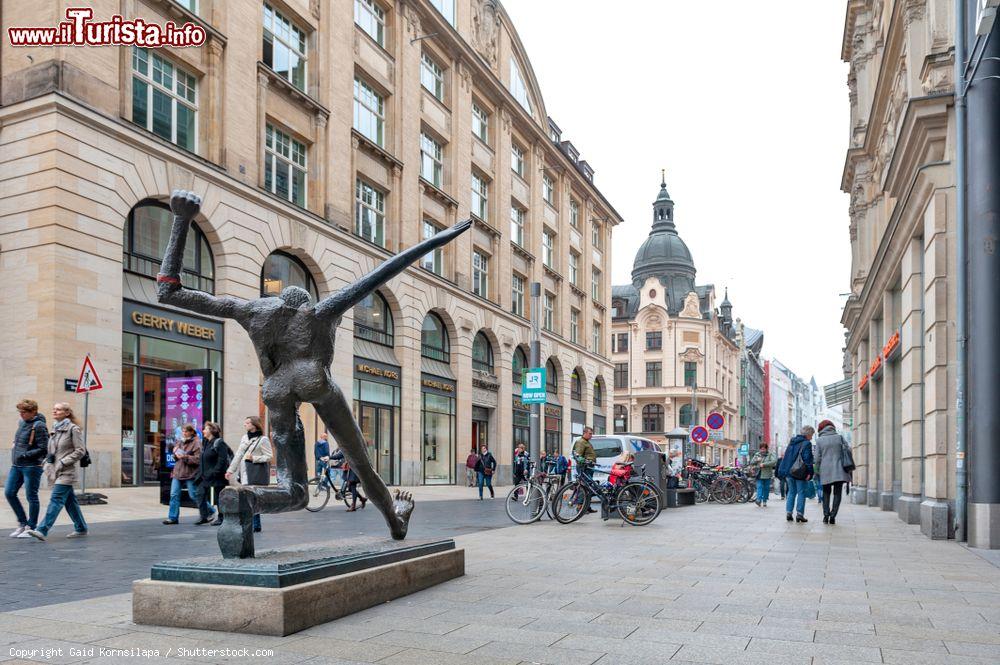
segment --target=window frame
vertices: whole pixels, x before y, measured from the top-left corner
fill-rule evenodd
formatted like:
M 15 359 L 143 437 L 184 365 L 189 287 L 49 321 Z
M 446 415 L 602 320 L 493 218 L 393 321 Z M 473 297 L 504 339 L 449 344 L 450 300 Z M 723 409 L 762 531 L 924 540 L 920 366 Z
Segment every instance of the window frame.
M 550 332 L 554 332 L 555 310 L 555 295 L 547 291 L 543 293 L 543 317 L 542 328 Z
M 570 343 L 579 344 L 579 334 L 580 312 L 577 308 L 570 307 Z
M 525 290 L 526 278 L 516 273 L 512 272 L 511 279 L 511 312 L 518 316 L 525 317 Z M 519 283 L 520 289 L 516 288 Z
M 697 362 L 685 361 L 684 366 L 684 387 L 695 387 L 697 384 Z
M 644 433 L 661 432 L 664 430 L 664 409 L 662 405 L 658 404 L 646 404 L 642 410 L 642 428 Z
M 261 265 L 259 280 L 259 290 L 261 297 L 275 297 L 279 294 L 269 294 L 265 292 L 264 285 L 265 281 L 264 274 L 267 262 L 272 257 L 278 257 L 287 260 L 301 270 L 305 276 L 305 288 L 309 293 L 314 303 L 318 302 L 318 288 L 311 271 L 299 258 L 292 254 L 281 250 L 274 250 L 267 255 L 264 261 Z M 294 284 L 285 284 L 283 288 L 290 286 L 301 286 Z
M 614 363 L 614 385 L 615 389 L 625 389 L 629 387 L 629 363 Z
M 359 175 L 356 179 L 355 195 L 355 214 L 354 235 L 380 247 L 386 248 L 385 192 Z M 367 212 L 375 216 L 372 237 L 363 234 L 363 219 L 367 216 Z M 365 201 L 365 196 L 371 194 L 372 202 Z M 381 242 L 377 239 L 381 236 Z
M 646 382 L 645 387 L 663 387 L 662 365 L 662 361 L 645 361 L 646 377 Z
M 520 66 L 515 57 L 511 55 L 510 62 L 510 76 L 508 89 L 524 110 L 526 110 L 531 116 L 533 113 L 530 94 Z
M 570 284 L 579 287 L 579 263 L 580 255 L 573 250 L 570 249 L 568 265 L 568 276 Z
M 489 147 L 489 125 L 490 113 L 483 108 L 475 99 L 472 103 L 472 134 Z M 477 132 L 477 123 L 479 130 Z
M 603 348 L 603 328 L 600 322 L 596 321 L 592 321 L 592 351 L 597 354 L 602 354 Z
M 421 161 L 420 176 L 436 188 L 441 189 L 443 185 L 443 145 L 425 131 L 421 131 Z M 427 148 L 433 149 L 436 154 L 428 153 Z M 430 166 L 430 178 L 425 170 Z
M 662 331 L 646 331 L 646 351 L 657 350 L 662 350 Z
M 517 175 L 523 179 L 525 171 L 526 151 L 515 142 L 511 141 L 511 170 Z
M 628 432 L 628 409 L 624 405 L 616 404 L 613 410 L 613 432 L 619 434 Z M 620 430 L 618 426 L 619 417 L 621 417 L 622 423 L 622 427 Z
M 575 229 L 579 229 L 579 225 L 580 205 L 576 200 L 571 198 L 570 201 L 570 214 L 569 218 L 571 227 Z
M 265 163 L 264 167 L 265 175 L 264 190 L 302 208 L 306 208 L 308 203 L 308 181 L 309 177 L 308 158 L 308 146 L 290 133 L 286 132 L 273 122 L 267 121 L 265 129 Z M 277 177 L 279 162 L 286 164 L 288 168 L 288 180 L 289 186 L 287 198 L 281 196 L 277 189 Z M 301 202 L 294 199 L 294 169 L 302 171 L 302 198 Z M 280 137 L 285 138 L 288 146 L 288 157 L 276 149 Z M 296 146 L 301 147 L 302 164 L 294 162 L 294 150 Z M 271 187 L 267 183 L 267 174 L 269 165 L 271 173 Z
M 601 282 L 603 275 L 601 271 L 595 267 L 592 267 L 592 277 L 591 292 L 592 300 L 600 303 L 603 292 Z
M 447 328 L 439 315 L 434 312 L 428 312 L 423 319 L 421 330 L 421 356 L 434 360 L 450 364 L 450 338 Z M 438 347 L 426 343 L 424 335 L 424 325 L 430 316 L 436 321 L 441 331 L 442 346 Z
M 197 76 L 168 58 L 164 58 L 156 51 L 133 45 L 131 61 L 131 78 L 132 90 L 131 109 L 132 123 L 189 152 L 197 154 L 199 143 L 199 80 Z M 154 99 L 156 90 L 170 99 L 170 138 L 165 136 L 154 130 Z M 193 116 L 193 130 L 189 146 L 178 143 L 178 104 L 185 107 Z M 145 123 L 137 123 L 135 103 L 137 95 L 136 80 L 140 81 L 145 87 Z M 169 65 L 171 84 L 169 88 L 163 84 L 163 65 Z M 158 60 L 161 67 L 160 83 L 155 81 L 155 66 Z M 182 77 L 186 79 L 184 88 L 190 91 L 193 99 L 180 91 Z M 145 62 L 145 72 L 138 68 L 140 61 Z
M 439 102 L 444 103 L 445 97 L 445 86 L 444 67 L 438 62 L 436 58 L 425 49 L 421 52 L 420 75 L 421 87 L 432 95 Z
M 308 74 L 309 70 L 308 57 L 309 46 L 307 33 L 295 22 L 269 3 L 265 2 L 263 11 L 262 42 L 266 41 L 266 37 L 269 32 L 272 38 L 271 57 L 272 62 L 268 64 L 266 60 L 266 53 L 262 50 L 262 61 L 278 76 L 285 79 L 295 88 L 303 92 L 307 92 L 309 81 Z M 302 81 L 300 86 L 293 79 L 292 68 L 289 68 L 289 75 L 285 76 L 274 67 L 275 43 L 281 44 L 285 48 L 299 56 L 302 63 Z M 278 18 L 288 24 L 290 34 L 298 33 L 302 43 L 302 50 L 293 47 L 289 41 L 275 31 L 274 26 Z M 272 18 L 272 26 L 268 27 L 268 15 L 269 11 Z
M 354 0 L 354 6 L 355 10 L 354 15 L 355 24 L 377 44 L 384 49 L 385 45 L 386 23 L 386 10 L 375 0 Z M 368 19 L 368 26 L 360 21 L 359 13 L 364 13 Z M 374 24 L 374 29 L 377 34 L 373 34 L 370 28 L 370 24 Z
M 600 251 L 603 251 L 603 244 L 602 240 L 603 236 L 603 226 L 599 221 L 595 220 L 592 223 L 592 247 Z
M 444 262 L 443 247 L 438 247 L 431 251 L 421 257 L 420 262 L 421 267 L 430 272 L 439 276 L 443 276 Z M 422 223 L 422 239 L 425 240 L 429 239 L 444 229 L 430 219 L 425 218 Z M 428 234 L 428 227 L 434 230 L 433 234 Z
M 480 249 L 474 248 L 472 259 L 472 279 L 473 293 L 478 296 L 489 300 L 489 270 L 490 256 Z
M 370 342 L 391 348 L 394 348 L 394 322 L 391 310 L 388 303 L 380 291 L 376 290 L 354 306 L 355 310 L 363 304 L 368 298 L 372 298 L 373 307 L 381 302 L 382 307 L 382 313 L 387 324 L 384 331 L 365 324 L 358 323 L 358 317 L 354 315 L 354 336 Z
M 123 270 L 148 277 L 155 278 L 161 268 L 162 256 L 150 256 L 136 249 L 135 213 L 143 207 L 155 208 L 166 212 L 166 217 L 160 222 L 167 225 L 172 224 L 169 205 L 156 200 L 146 199 L 136 204 L 129 212 L 124 229 L 123 246 Z M 180 277 L 185 287 L 213 294 L 216 279 L 215 275 L 214 254 L 206 236 L 200 229 L 197 222 L 192 221 L 190 228 L 188 243 L 193 245 L 195 257 L 195 269 L 182 264 Z M 211 272 L 204 273 L 204 264 L 207 257 Z
M 474 337 L 472 349 L 472 369 L 489 374 L 494 375 L 495 371 L 494 356 L 491 342 L 481 329 Z M 480 343 L 485 344 L 486 354 L 486 362 L 476 359 L 476 344 Z
M 473 170 L 471 174 L 471 192 L 470 209 L 471 213 L 483 221 L 488 221 L 489 217 L 489 183 L 485 177 Z
M 555 255 L 555 251 L 556 237 L 555 233 L 547 229 L 543 229 L 542 236 L 542 264 L 552 270 L 556 270 L 554 259 Z
M 559 384 L 558 370 L 551 357 L 546 360 L 546 393 L 558 394 Z
M 354 80 L 354 100 L 353 129 L 377 146 L 384 148 L 385 144 L 385 96 L 361 76 L 355 75 Z M 365 128 L 374 123 L 374 136 Z M 371 101 L 377 102 L 377 108 L 373 108 Z
M 556 196 L 555 191 L 555 182 L 547 173 L 543 173 L 542 178 L 542 194 L 543 200 L 551 206 L 555 207 L 555 200 Z
M 524 248 L 524 230 L 526 215 L 526 211 L 512 202 L 510 219 L 511 227 L 511 236 L 510 241 L 520 247 Z

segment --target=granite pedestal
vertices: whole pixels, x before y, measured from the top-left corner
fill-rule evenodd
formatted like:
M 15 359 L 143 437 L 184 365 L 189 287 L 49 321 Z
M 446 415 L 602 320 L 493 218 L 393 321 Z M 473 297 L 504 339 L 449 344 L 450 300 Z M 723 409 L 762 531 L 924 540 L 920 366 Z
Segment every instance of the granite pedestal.
M 283 636 L 366 609 L 464 575 L 464 549 L 456 549 L 453 540 L 394 541 L 389 539 L 357 538 L 336 543 L 260 552 L 254 559 L 225 559 L 219 556 L 163 562 L 152 567 L 151 578 L 133 582 L 133 622 L 142 624 Z

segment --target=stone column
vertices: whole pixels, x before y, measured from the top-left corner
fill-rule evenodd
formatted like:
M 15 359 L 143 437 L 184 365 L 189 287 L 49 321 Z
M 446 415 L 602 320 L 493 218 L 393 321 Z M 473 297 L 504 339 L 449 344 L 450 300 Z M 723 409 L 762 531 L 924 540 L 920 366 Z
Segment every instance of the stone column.
M 894 470 L 894 441 L 896 424 L 894 416 L 896 407 L 894 389 L 896 366 L 883 358 L 883 372 L 880 384 L 881 396 L 881 433 L 879 440 L 882 453 L 880 461 L 880 506 L 883 511 L 895 511 Z M 881 353 L 884 345 L 895 329 L 897 323 L 894 318 L 894 304 L 895 292 L 887 288 L 882 295 L 882 323 L 879 337 L 874 340 L 873 357 Z
M 911 239 L 903 255 L 901 268 L 902 276 L 900 338 L 901 356 L 899 367 L 901 378 L 902 475 L 901 480 L 902 495 L 897 499 L 896 509 L 900 519 L 909 524 L 918 524 L 920 520 L 919 506 L 922 499 L 923 487 L 923 473 L 921 467 L 923 455 L 923 257 L 922 237 Z
M 327 115 L 321 112 L 316 112 L 313 118 L 314 139 L 313 152 L 313 160 L 310 171 L 312 183 L 311 204 L 309 208 L 321 216 L 325 214 L 324 205 L 327 198 L 326 193 L 327 189 L 327 162 L 326 158 L 327 142 Z
M 267 100 L 269 80 L 266 74 L 259 72 L 258 77 L 257 114 L 258 142 L 258 164 L 257 183 L 259 187 L 264 187 L 265 181 L 265 170 L 264 166 L 266 157 L 265 151 L 266 143 L 266 116 Z
M 208 121 L 202 125 L 205 129 L 205 149 L 204 156 L 214 163 L 221 164 L 224 153 L 222 143 L 225 135 L 223 105 L 222 95 L 225 88 L 223 78 L 225 70 L 222 60 L 224 48 L 220 41 L 212 37 L 207 44 L 209 57 L 207 79 L 209 81 L 206 113 Z
M 867 341 L 861 341 L 858 345 L 854 362 L 854 371 L 853 378 L 855 389 L 857 389 L 853 430 L 852 451 L 856 467 L 853 477 L 855 483 L 852 487 L 852 502 L 858 504 L 867 504 L 868 471 L 869 431 L 868 423 L 869 405 L 869 389 L 864 390 L 858 389 L 861 379 L 866 373 L 868 368 L 867 364 L 868 346 Z
M 881 489 L 881 469 L 884 402 L 882 396 L 882 380 L 876 380 L 870 377 L 868 391 L 869 395 L 868 428 L 868 465 L 867 502 L 870 507 L 878 506 L 880 501 L 879 496 Z M 863 360 L 867 370 L 875 356 L 881 351 L 880 338 L 880 322 L 872 319 L 869 323 L 868 347 L 869 353 Z

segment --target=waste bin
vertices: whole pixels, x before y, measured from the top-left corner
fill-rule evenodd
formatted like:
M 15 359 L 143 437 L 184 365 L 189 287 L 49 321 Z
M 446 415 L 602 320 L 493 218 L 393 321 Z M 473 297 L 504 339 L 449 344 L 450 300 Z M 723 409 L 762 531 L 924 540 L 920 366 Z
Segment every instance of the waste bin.
M 650 477 L 662 496 L 666 496 L 667 489 L 668 467 L 665 454 L 658 451 L 639 451 L 635 453 L 635 465 L 636 469 L 645 464 L 645 474 Z

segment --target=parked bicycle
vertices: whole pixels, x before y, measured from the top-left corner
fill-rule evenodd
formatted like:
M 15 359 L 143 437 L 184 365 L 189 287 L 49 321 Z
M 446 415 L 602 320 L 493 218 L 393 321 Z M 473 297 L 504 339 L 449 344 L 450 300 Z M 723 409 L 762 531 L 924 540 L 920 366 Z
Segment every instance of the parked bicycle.
M 342 500 L 347 507 L 351 508 L 351 501 L 348 495 L 344 483 L 338 490 L 332 474 L 333 468 L 327 464 L 319 474 L 308 481 L 308 491 L 309 501 L 305 509 L 311 512 L 318 512 L 326 506 L 332 493 L 337 501 Z
M 528 480 L 521 482 L 510 490 L 505 501 L 505 507 L 509 518 L 517 524 L 528 524 L 539 520 L 543 514 L 549 513 L 550 518 L 554 518 L 551 511 L 552 499 L 560 484 L 562 476 L 554 472 L 554 464 L 550 463 L 544 471 L 533 473 L 535 465 L 529 461 L 527 471 Z
M 601 505 L 601 518 L 606 521 L 615 513 L 627 524 L 638 526 L 650 524 L 662 511 L 662 500 L 658 489 L 650 477 L 645 474 L 645 464 L 638 468 L 638 476 L 632 476 L 617 486 L 610 483 L 601 484 L 594 480 L 580 468 L 577 478 L 564 484 L 556 491 L 555 500 L 552 509 L 555 519 L 561 523 L 566 524 L 576 521 L 589 509 L 593 498 L 599 498 Z M 592 468 L 594 464 L 577 460 L 577 464 Z

